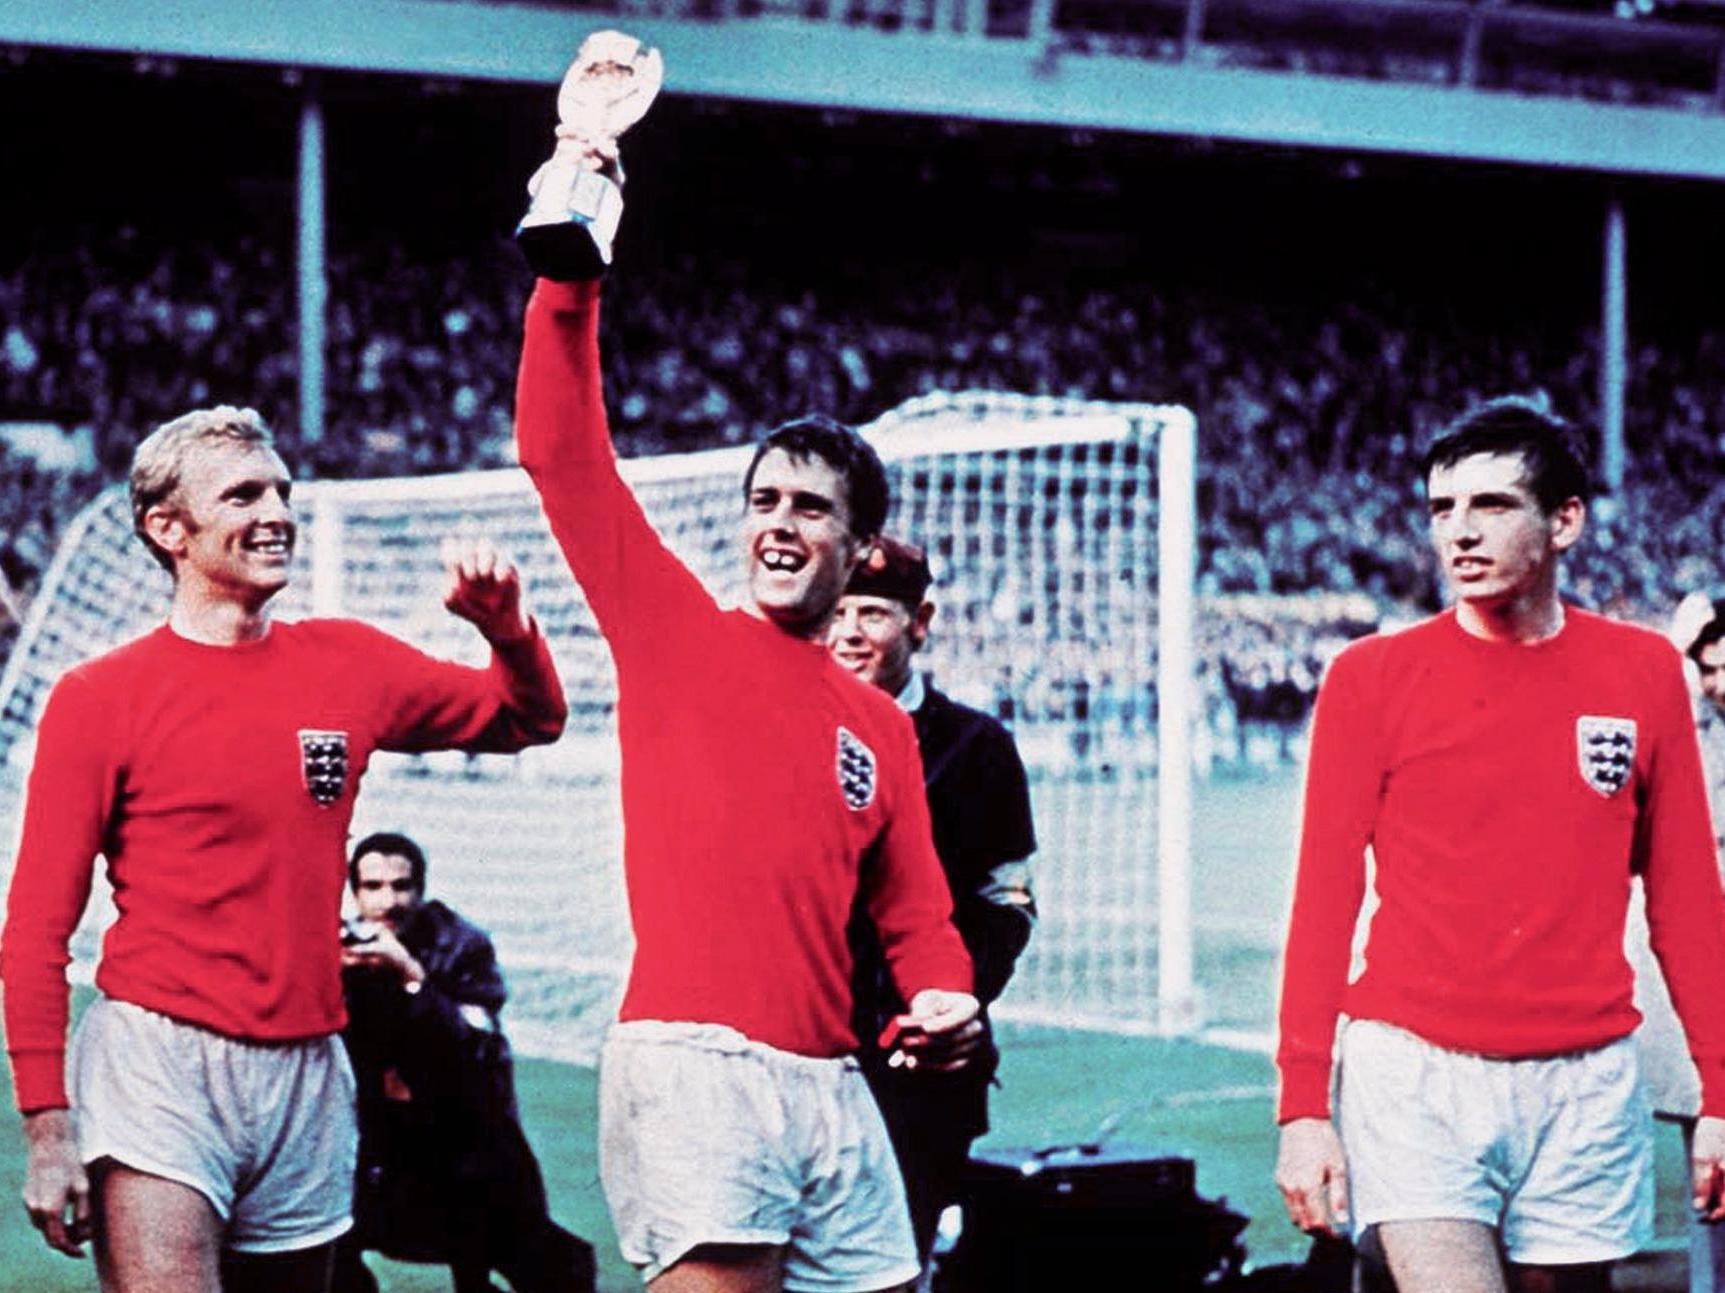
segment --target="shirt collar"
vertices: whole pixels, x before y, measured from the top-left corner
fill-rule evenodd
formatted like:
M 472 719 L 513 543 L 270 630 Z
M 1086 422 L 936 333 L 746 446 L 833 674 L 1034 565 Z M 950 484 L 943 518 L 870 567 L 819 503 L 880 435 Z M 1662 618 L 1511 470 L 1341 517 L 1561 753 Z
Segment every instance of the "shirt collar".
M 908 713 L 914 714 L 921 708 L 926 698 L 926 688 L 922 675 L 913 669 L 908 680 L 895 699 L 900 707 Z

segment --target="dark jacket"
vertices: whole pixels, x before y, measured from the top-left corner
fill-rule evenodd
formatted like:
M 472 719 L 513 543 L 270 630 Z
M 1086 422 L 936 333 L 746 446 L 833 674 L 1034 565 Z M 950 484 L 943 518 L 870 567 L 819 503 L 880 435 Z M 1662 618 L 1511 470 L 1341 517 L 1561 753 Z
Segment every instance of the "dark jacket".
M 922 705 L 912 714 L 921 753 L 935 845 L 952 891 L 955 923 L 974 962 L 977 995 L 985 1007 L 1002 992 L 1030 935 L 1034 911 L 1026 906 L 1003 903 L 991 888 L 996 867 L 1030 857 L 1036 846 L 1025 770 L 1009 732 L 994 718 L 955 701 L 929 684 Z M 853 1022 L 859 1035 L 861 1062 L 891 1124 L 897 1107 L 909 1102 L 972 1138 L 987 1130 L 987 1089 L 999 1061 L 991 1034 L 980 1053 L 963 1070 L 948 1074 L 889 1068 L 877 1040 L 888 1019 L 906 1009 L 887 972 L 875 932 L 860 908 L 850 927 L 855 958 Z
M 495 1210 L 544 1217 L 545 1197 L 539 1169 L 517 1120 L 511 1053 L 497 1018 L 507 992 L 489 937 L 438 900 L 421 904 L 398 937 L 427 971 L 420 992 L 408 993 L 392 973 L 351 967 L 343 975 L 350 1020 L 344 1035 L 357 1077 L 360 1132 L 359 1169 L 355 1200 L 357 1237 L 363 1246 L 407 1260 L 447 1261 L 455 1234 L 485 1228 L 484 1212 Z

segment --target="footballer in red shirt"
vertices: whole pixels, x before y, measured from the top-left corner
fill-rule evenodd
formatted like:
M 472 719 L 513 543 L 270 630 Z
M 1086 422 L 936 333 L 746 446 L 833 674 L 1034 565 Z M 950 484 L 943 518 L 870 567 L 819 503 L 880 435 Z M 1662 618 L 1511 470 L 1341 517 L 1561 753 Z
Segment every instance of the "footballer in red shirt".
M 559 736 L 567 708 L 544 638 L 522 607 L 517 573 L 484 544 L 449 551 L 448 609 L 473 623 L 493 648 L 486 669 L 440 661 L 364 624 L 341 620 L 272 621 L 269 602 L 287 583 L 297 535 L 287 470 L 255 411 L 225 407 L 185 414 L 138 445 L 130 481 L 137 534 L 175 580 L 167 623 L 141 638 L 70 669 L 53 688 L 40 722 L 0 953 L 7 1045 L 28 1145 L 25 1205 L 51 1246 L 76 1257 L 92 1232 L 104 1288 L 160 1287 L 216 1293 L 220 1287 L 325 1288 L 332 1242 L 349 1224 L 355 1139 L 352 1076 L 337 1035 L 344 1022 L 338 940 L 347 835 L 359 781 L 373 750 L 515 750 Z M 118 914 L 104 938 L 96 987 L 67 1053 L 69 939 L 84 910 L 98 855 L 105 860 Z
M 1424 461 L 1432 540 L 1455 606 L 1427 622 L 1351 644 L 1331 665 L 1317 698 L 1280 1010 L 1281 1139 L 1277 1178 L 1293 1222 L 1311 1231 L 1374 1229 L 1401 1290 L 1606 1290 L 1611 1262 L 1644 1244 L 1651 1225 L 1651 1124 L 1631 1036 L 1639 1022 L 1623 940 L 1632 874 L 1643 876 L 1652 938 L 1702 1079 L 1703 1107 L 1693 1151 L 1695 1207 L 1719 1218 L 1725 1118 L 1725 913 L 1696 735 L 1678 654 L 1662 636 L 1569 606 L 1558 596 L 1559 563 L 1583 532 L 1587 475 L 1562 423 L 1538 401 L 1508 397 L 1472 409 L 1433 444 Z M 1349 971 L 1355 928 L 1366 892 L 1369 849 L 1376 902 L 1357 975 Z M 1337 1108 L 1331 1121 L 1332 1058 L 1342 1017 Z
M 855 1059 L 847 921 L 860 894 L 881 934 L 885 960 L 908 1007 L 898 1043 L 910 1061 L 944 1064 L 977 1015 L 970 960 L 951 920 L 951 898 L 934 848 L 914 727 L 892 699 L 832 661 L 822 636 L 848 577 L 881 527 L 888 503 L 886 473 L 872 448 L 851 430 L 818 416 L 786 424 L 762 441 L 744 476 L 739 537 L 748 593 L 741 609 L 723 609 L 659 538 L 616 468 L 600 385 L 598 282 L 539 280 L 528 306 L 517 402 L 518 454 L 540 493 L 552 531 L 610 647 L 617 668 L 626 884 L 637 945 L 619 1018 L 601 1054 L 600 1170 L 623 1253 L 658 1292 L 797 1289 L 877 1290 L 908 1283 L 919 1271 L 902 1185 L 885 1130 Z

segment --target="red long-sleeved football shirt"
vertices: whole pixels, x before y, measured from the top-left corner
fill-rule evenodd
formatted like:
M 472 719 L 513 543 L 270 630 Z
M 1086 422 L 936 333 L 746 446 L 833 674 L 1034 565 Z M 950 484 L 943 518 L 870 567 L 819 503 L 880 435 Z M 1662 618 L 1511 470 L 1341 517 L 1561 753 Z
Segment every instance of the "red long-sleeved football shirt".
M 273 624 L 258 642 L 216 647 L 181 638 L 165 626 L 67 672 L 53 689 L 40 721 L 0 956 L 6 1032 L 18 1106 L 24 1110 L 65 1106 L 64 1052 L 68 1014 L 68 940 L 87 904 L 97 854 L 106 858 L 118 916 L 105 935 L 95 983 L 105 994 L 239 1039 L 284 1040 L 329 1034 L 344 1026 L 338 936 L 347 839 L 358 783 L 373 750 L 511 750 L 557 738 L 566 715 L 562 690 L 542 636 L 510 649 L 511 664 L 474 669 L 438 660 L 363 624 L 335 619 Z
M 516 410 L 520 457 L 540 491 L 552 529 L 611 648 L 618 674 L 626 881 L 637 946 L 620 1017 L 724 1024 L 778 1049 L 817 1057 L 853 1051 L 846 924 L 860 886 L 882 935 L 890 968 L 907 1001 L 920 988 L 971 989 L 970 961 L 950 920 L 950 897 L 932 842 L 914 728 L 892 699 L 838 667 L 825 649 L 744 612 L 721 610 L 697 579 L 664 546 L 617 470 L 603 405 L 597 338 L 598 285 L 540 282 L 529 304 Z
M 1280 1120 L 1327 1115 L 1337 1014 L 1387 1021 L 1451 1050 L 1521 1058 L 1592 1048 L 1628 1034 L 1639 1023 L 1623 941 L 1632 868 L 1643 873 L 1653 940 L 1702 1077 L 1704 1112 L 1725 1113 L 1725 911 L 1692 713 L 1676 650 L 1654 633 L 1568 607 L 1564 628 L 1538 644 L 1493 643 L 1470 636 L 1449 612 L 1405 631 L 1355 642 L 1334 661 L 1321 687 L 1313 722 L 1302 835 L 1280 1006 Z M 1377 898 L 1360 975 L 1348 982 L 1351 942 L 1365 889 L 1367 847 L 1373 854 Z

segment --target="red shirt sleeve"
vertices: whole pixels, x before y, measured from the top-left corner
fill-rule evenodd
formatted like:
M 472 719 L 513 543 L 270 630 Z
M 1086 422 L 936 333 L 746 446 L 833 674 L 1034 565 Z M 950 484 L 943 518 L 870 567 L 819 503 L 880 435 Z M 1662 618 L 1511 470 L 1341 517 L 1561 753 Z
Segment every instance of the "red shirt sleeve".
M 909 1003 L 918 991 L 930 988 L 968 992 L 974 991 L 971 959 L 952 920 L 952 902 L 947 880 L 934 847 L 918 746 L 908 716 L 893 726 L 899 738 L 893 765 L 896 776 L 893 810 L 880 844 L 875 866 L 865 868 L 864 897 L 879 935 L 885 959 L 903 1000 Z
M 628 667 L 636 646 L 649 651 L 671 630 L 686 629 L 705 636 L 706 623 L 691 624 L 684 615 L 718 615 L 718 608 L 700 582 L 664 545 L 617 468 L 604 406 L 598 338 L 599 283 L 564 283 L 540 280 L 528 303 L 516 404 L 518 456 L 537 487 L 553 534 L 622 670 Z
M 1384 772 L 1381 738 L 1374 723 L 1377 708 L 1369 684 L 1371 663 L 1366 642 L 1347 649 L 1332 663 L 1319 691 L 1312 723 L 1297 871 L 1282 976 L 1277 1059 L 1281 1083 L 1277 1121 L 1329 1116 L 1331 1072 L 1337 1023 L 1348 976 L 1354 933 L 1365 890 L 1365 852 L 1372 839 Z
M 106 738 L 117 718 L 97 704 L 91 688 L 76 673 L 63 677 L 50 693 L 37 732 L 35 758 L 28 781 L 22 833 L 8 897 L 6 926 L 0 941 L 0 979 L 4 984 L 4 1019 L 17 1105 L 24 1112 L 68 1106 L 63 1064 L 69 1015 L 68 944 L 89 899 L 96 855 L 100 852 L 116 794 L 119 771 L 111 762 L 112 742 Z
M 408 752 L 453 748 L 472 751 L 510 753 L 558 739 L 567 717 L 567 701 L 549 648 L 535 621 L 530 638 L 494 652 L 488 668 L 474 668 L 437 658 L 370 626 L 355 624 L 353 630 L 368 639 L 363 645 L 366 663 L 376 683 L 375 696 L 380 709 L 379 748 Z
M 1649 932 L 1702 1083 L 1701 1113 L 1725 1117 L 1725 994 L 1720 991 L 1725 962 L 1725 903 L 1696 729 L 1681 668 L 1674 652 L 1659 643 L 1669 656 L 1651 676 L 1657 720 L 1647 794 L 1640 808 L 1635 858 L 1644 875 Z

